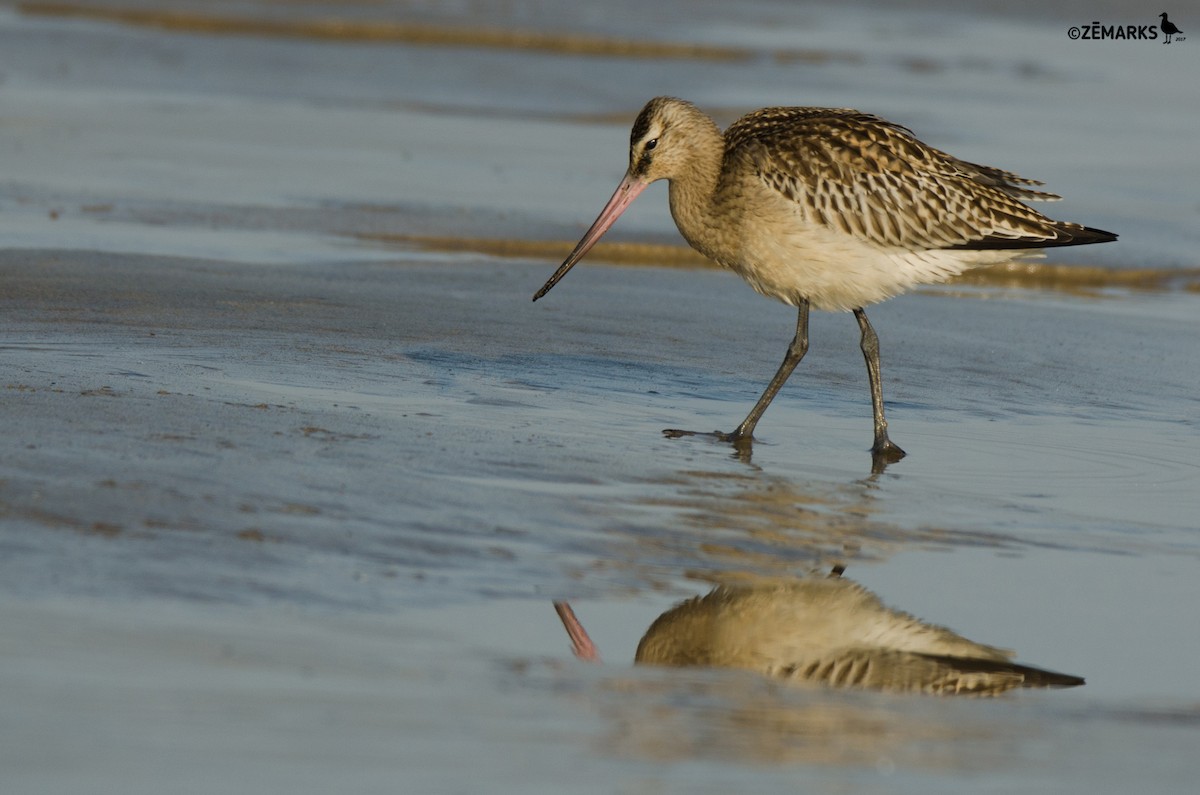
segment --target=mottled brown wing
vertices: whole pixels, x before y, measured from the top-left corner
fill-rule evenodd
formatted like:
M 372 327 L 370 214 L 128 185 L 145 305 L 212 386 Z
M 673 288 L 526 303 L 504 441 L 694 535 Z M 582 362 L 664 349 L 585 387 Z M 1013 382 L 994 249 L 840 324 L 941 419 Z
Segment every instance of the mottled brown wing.
M 799 206 L 807 219 L 882 246 L 914 250 L 992 248 L 1028 248 L 1098 241 L 1086 227 L 1052 220 L 1017 200 L 1059 198 L 1021 186 L 1040 184 L 1005 171 L 959 160 L 918 141 L 908 129 L 874 116 L 847 109 L 795 108 L 768 108 L 740 119 L 726 132 L 726 158 L 744 159 L 764 183 Z

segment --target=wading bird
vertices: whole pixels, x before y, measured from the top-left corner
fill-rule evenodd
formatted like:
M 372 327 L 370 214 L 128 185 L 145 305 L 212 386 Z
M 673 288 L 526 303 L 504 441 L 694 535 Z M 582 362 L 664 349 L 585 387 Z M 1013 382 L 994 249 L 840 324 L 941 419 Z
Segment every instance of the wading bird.
M 860 328 L 862 352 L 866 360 L 874 414 L 873 458 L 877 469 L 905 455 L 888 437 L 881 387 L 878 339 L 863 308 L 919 284 L 940 282 L 967 269 L 1007 261 L 1041 248 L 1115 241 L 1110 232 L 1048 218 L 1020 201 L 1060 198 L 1028 187 L 1042 184 L 999 169 L 963 161 L 918 141 L 910 130 L 876 116 L 849 109 L 778 107 L 760 109 L 734 122 L 723 134 L 714 121 L 690 102 L 658 96 L 644 107 L 632 126 L 628 170 L 610 200 L 568 257 L 532 299 L 542 298 L 583 257 L 649 183 L 668 179 L 670 211 L 680 232 L 693 248 L 741 276 L 759 293 L 798 308 L 796 332 L 781 366 L 750 413 L 734 431 L 715 435 L 747 452 L 760 417 L 807 351 L 809 308 L 853 312 Z M 686 431 L 666 430 L 668 436 L 691 435 Z

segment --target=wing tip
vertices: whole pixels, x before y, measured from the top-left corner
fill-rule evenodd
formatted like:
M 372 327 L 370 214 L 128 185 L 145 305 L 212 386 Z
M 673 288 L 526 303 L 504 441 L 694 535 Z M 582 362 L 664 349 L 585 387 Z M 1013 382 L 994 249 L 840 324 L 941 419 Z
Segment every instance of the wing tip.
M 1118 240 L 1118 234 L 1104 230 L 1072 223 L 1062 222 L 1049 227 L 1047 231 L 1053 233 L 1054 237 L 1005 237 L 997 235 L 990 235 L 950 247 L 956 250 L 1007 250 L 1036 249 L 1105 243 Z

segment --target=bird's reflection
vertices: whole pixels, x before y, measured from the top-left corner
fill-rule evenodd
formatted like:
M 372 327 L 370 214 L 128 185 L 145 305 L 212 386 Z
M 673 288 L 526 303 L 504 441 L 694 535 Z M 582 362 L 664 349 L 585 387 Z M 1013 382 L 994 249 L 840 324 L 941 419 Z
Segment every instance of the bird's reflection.
M 994 695 L 1019 687 L 1070 687 L 1084 684 L 1083 678 L 1014 663 L 1013 652 L 971 641 L 955 633 L 885 606 L 874 593 L 835 572 L 830 577 L 780 578 L 718 586 L 708 594 L 684 601 L 659 617 L 646 632 L 637 648 L 635 662 L 640 664 L 737 668 L 796 683 L 910 693 Z M 568 603 L 555 604 L 580 659 L 599 660 L 599 655 Z

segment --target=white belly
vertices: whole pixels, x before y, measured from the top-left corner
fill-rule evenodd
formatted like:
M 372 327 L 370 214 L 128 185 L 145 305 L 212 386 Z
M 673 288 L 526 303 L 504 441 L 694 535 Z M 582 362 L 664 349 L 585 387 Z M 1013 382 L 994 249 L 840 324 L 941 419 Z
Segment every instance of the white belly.
M 788 202 L 762 199 L 734 202 L 735 209 L 715 213 L 707 219 L 675 217 L 681 232 L 693 247 L 740 275 L 758 292 L 794 306 L 806 298 L 814 308 L 832 311 L 848 311 L 882 301 L 919 284 L 938 283 L 971 268 L 1008 261 L 1037 251 L 910 250 L 896 247 L 881 247 L 850 234 L 808 221 Z

